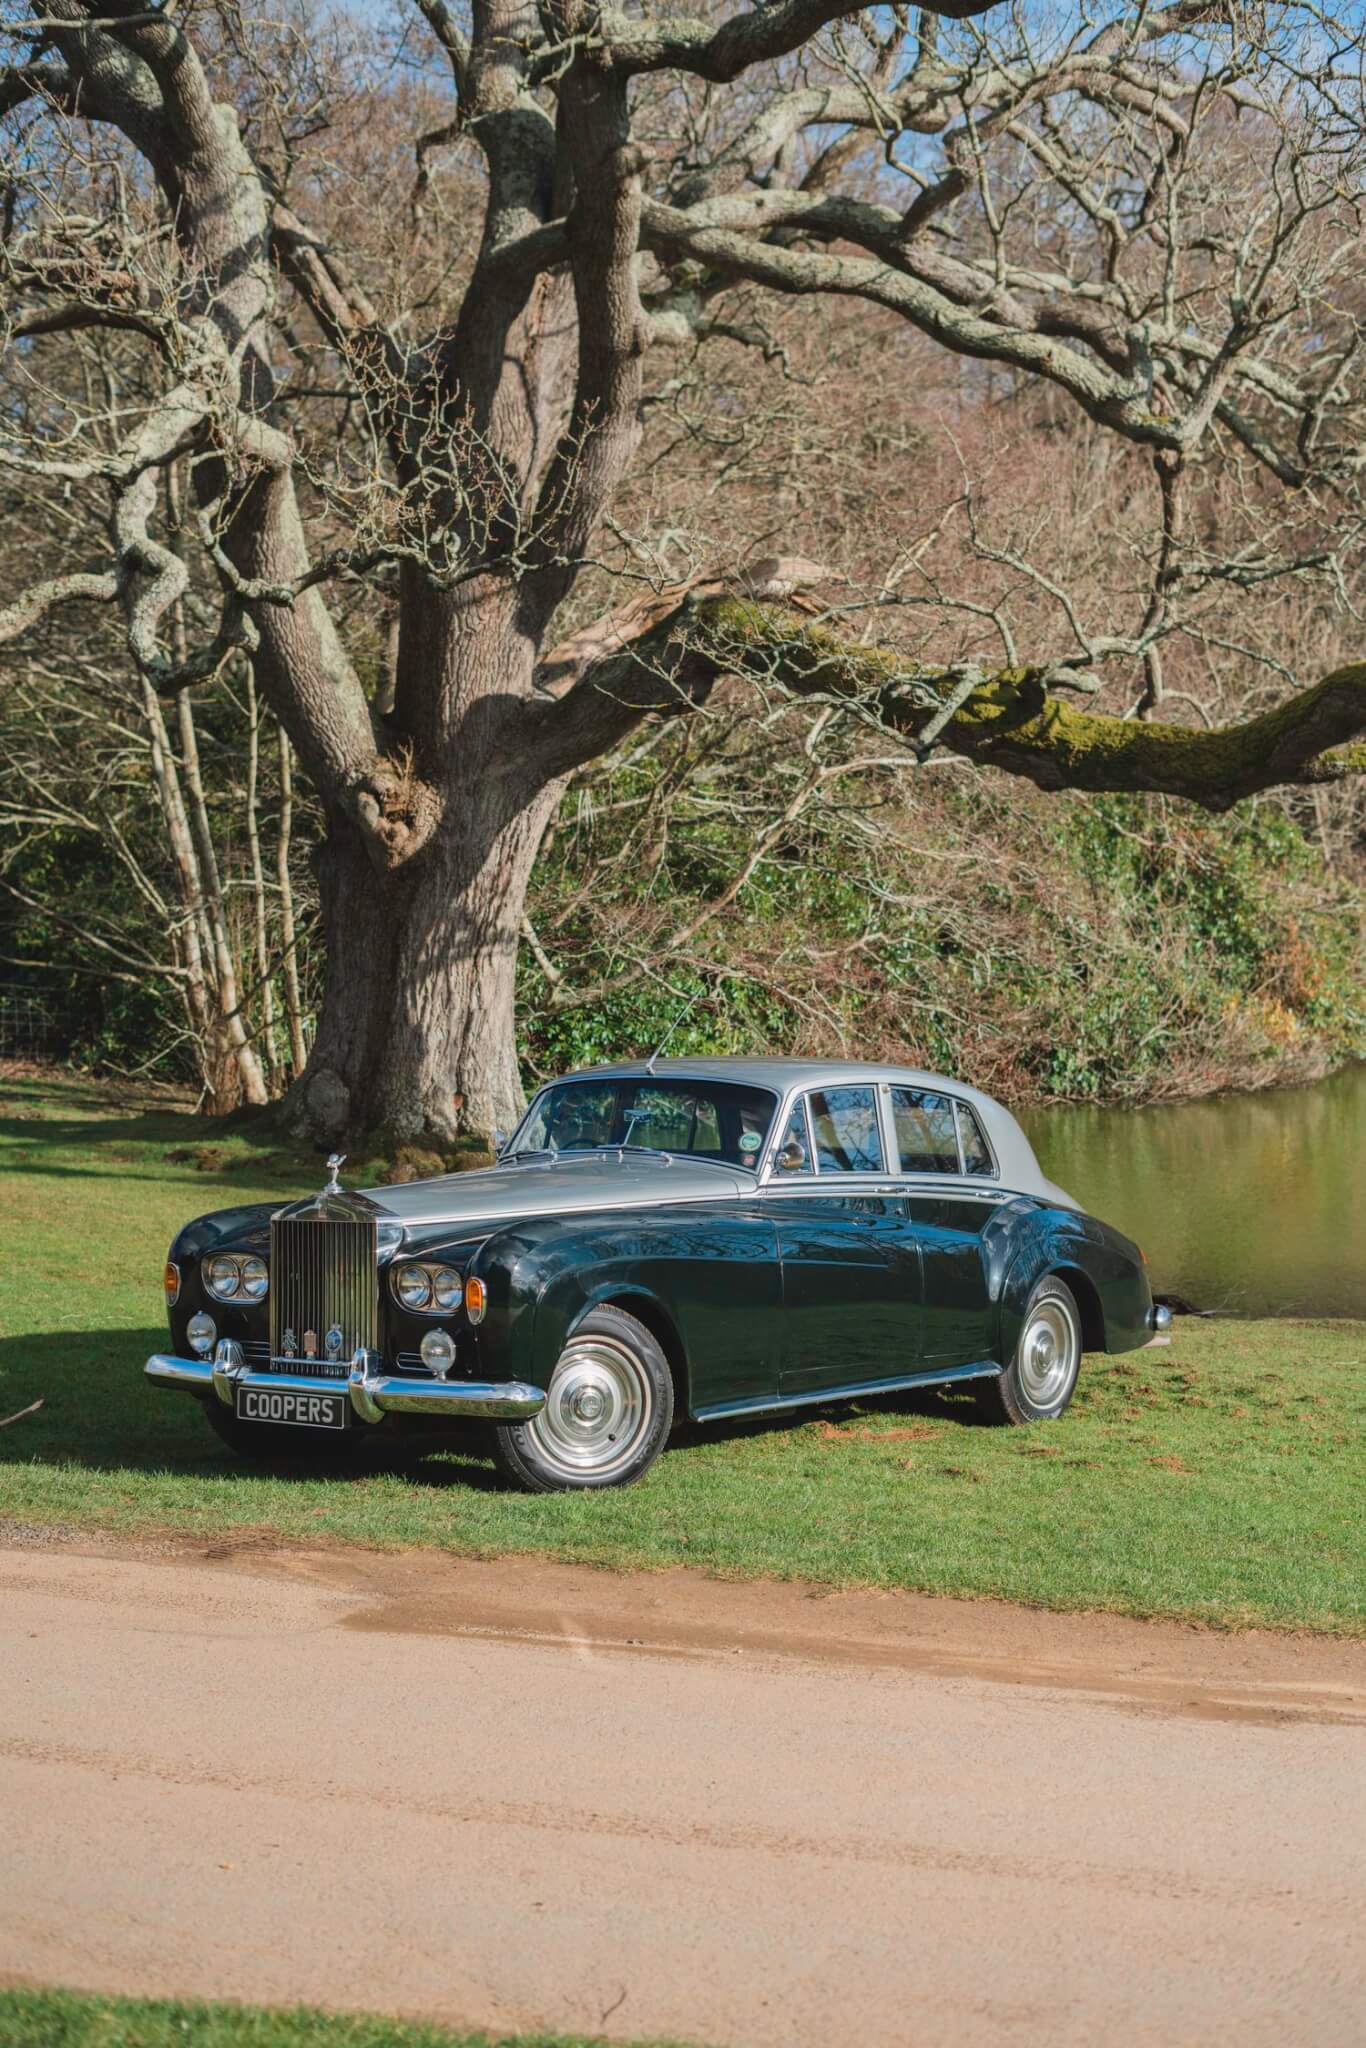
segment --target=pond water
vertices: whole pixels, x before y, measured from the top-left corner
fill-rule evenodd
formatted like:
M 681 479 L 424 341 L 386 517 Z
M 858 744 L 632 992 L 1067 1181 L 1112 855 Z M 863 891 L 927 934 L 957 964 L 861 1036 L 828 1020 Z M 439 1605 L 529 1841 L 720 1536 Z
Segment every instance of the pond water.
M 1090 1210 L 1138 1240 L 1147 1252 L 1155 1290 L 1184 1294 L 1195 1306 L 1248 1316 L 1366 1317 L 1366 1064 L 1358 1064 L 1316 1085 L 1136 1110 L 1062 1107 L 1025 1112 L 1022 1117 L 1046 1174 Z

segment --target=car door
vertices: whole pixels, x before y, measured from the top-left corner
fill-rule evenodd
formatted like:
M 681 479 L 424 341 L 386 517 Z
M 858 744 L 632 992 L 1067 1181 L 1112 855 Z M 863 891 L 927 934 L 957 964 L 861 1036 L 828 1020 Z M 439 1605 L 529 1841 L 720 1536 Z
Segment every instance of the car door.
M 923 1277 L 922 1355 L 926 1366 L 971 1364 L 992 1356 L 994 1317 L 983 1234 L 999 1198 L 988 1182 L 992 1162 L 974 1118 L 965 1127 L 961 1149 L 955 1099 L 930 1091 L 894 1085 L 889 1088 L 891 1138 L 905 1191 L 907 1222 L 921 1253 Z M 984 1184 L 974 1188 L 963 1167 L 975 1165 Z
M 915 1371 L 920 1345 L 921 1278 L 918 1245 L 907 1229 L 904 1199 L 888 1179 L 876 1090 L 870 1083 L 810 1092 L 797 1103 L 777 1156 L 790 1160 L 770 1186 L 765 1205 L 777 1231 L 781 1276 L 780 1392 L 790 1394 L 903 1376 Z

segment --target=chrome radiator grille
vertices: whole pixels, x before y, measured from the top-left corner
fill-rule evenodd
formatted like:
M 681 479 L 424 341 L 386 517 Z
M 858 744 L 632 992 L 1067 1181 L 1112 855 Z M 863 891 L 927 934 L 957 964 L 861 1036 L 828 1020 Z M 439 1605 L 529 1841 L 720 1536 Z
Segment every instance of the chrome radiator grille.
M 291 1349 L 293 1369 L 344 1375 L 356 1348 L 378 1349 L 378 1298 L 376 1224 L 372 1218 L 331 1216 L 322 1218 L 276 1218 L 272 1220 L 270 1262 L 271 1352 L 278 1365 Z M 341 1331 L 341 1344 L 329 1360 L 327 1336 L 334 1328 Z

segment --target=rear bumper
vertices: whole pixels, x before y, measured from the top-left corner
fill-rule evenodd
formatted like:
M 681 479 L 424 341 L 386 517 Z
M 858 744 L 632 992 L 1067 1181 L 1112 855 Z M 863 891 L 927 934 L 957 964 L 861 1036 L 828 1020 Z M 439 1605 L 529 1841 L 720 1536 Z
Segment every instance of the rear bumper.
M 407 1379 L 381 1373 L 373 1354 L 357 1354 L 346 1379 L 314 1375 L 253 1371 L 244 1364 L 239 1347 L 230 1340 L 222 1340 L 213 1359 L 190 1359 L 155 1353 L 146 1363 L 145 1376 L 153 1385 L 204 1395 L 214 1394 L 227 1407 L 234 1408 L 238 1386 L 263 1391 L 347 1394 L 355 1416 L 366 1423 L 377 1423 L 389 1414 L 416 1414 L 458 1420 L 463 1418 L 521 1421 L 534 1417 L 545 1406 L 545 1390 L 520 1382 L 484 1382 Z

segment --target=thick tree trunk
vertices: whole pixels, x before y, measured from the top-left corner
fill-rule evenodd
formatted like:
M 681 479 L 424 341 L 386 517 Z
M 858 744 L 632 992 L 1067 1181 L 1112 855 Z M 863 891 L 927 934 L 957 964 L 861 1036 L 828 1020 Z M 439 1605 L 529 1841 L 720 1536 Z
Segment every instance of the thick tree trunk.
M 486 1134 L 513 1127 L 524 1102 L 515 1055 L 514 1010 L 517 945 L 526 892 L 541 837 L 559 794 L 560 784 L 521 789 L 496 779 L 458 793 L 441 828 L 417 860 L 387 875 L 376 871 L 359 833 L 344 819 L 334 818 L 320 864 L 320 891 L 328 980 L 308 1069 L 290 1099 L 295 1118 L 316 1141 L 355 1143 L 364 1135 L 443 1141 L 466 1129 Z

